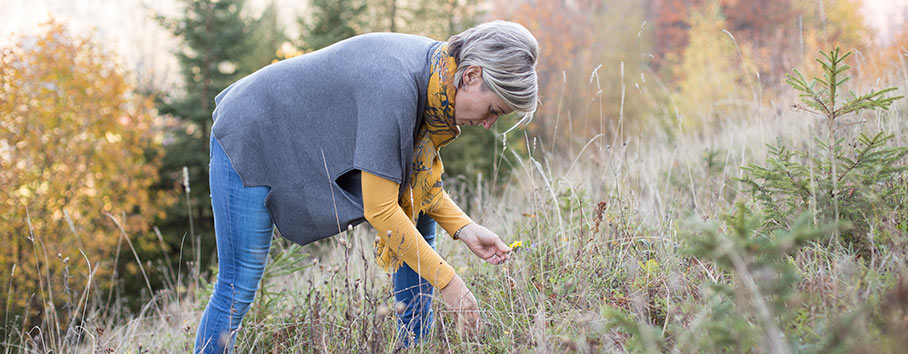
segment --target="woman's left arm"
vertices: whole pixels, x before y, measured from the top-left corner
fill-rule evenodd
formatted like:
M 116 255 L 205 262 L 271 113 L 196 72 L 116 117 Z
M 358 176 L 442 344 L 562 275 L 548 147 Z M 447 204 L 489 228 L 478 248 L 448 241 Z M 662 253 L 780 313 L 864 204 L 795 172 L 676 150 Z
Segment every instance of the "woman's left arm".
M 510 254 L 510 249 L 496 234 L 484 227 L 473 222 L 451 199 L 447 193 L 443 191 L 443 196 L 436 206 L 427 211 L 427 214 L 435 220 L 453 237 L 462 241 L 479 257 L 492 264 L 499 264 L 507 260 Z

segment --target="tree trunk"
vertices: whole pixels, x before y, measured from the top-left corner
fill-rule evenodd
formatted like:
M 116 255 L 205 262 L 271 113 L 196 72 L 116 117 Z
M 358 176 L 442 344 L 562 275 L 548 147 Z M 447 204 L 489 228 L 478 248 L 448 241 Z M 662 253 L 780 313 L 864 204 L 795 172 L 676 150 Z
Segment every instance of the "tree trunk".
M 391 32 L 395 32 L 397 31 L 396 20 L 397 4 L 397 0 L 390 0 L 389 16 L 390 20 L 390 26 L 389 31 Z

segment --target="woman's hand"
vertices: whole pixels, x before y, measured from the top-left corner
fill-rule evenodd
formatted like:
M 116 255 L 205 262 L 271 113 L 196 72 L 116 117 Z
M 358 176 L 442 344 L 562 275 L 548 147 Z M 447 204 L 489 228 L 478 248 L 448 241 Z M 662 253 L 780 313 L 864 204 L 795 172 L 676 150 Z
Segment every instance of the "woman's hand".
M 480 318 L 477 301 L 473 294 L 466 286 L 463 280 L 456 273 L 451 281 L 443 288 L 440 291 L 443 300 L 447 308 L 453 315 L 455 324 L 459 333 L 468 336 L 472 336 L 478 331 Z
M 509 259 L 510 249 L 495 233 L 480 225 L 473 223 L 463 227 L 458 234 L 458 238 L 465 243 L 472 252 L 485 261 L 496 265 L 504 262 Z

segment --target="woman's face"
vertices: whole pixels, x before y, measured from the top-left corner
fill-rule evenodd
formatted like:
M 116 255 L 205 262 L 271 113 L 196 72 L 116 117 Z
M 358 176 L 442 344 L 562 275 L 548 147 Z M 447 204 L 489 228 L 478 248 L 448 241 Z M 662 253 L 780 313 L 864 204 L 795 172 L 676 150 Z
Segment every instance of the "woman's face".
M 510 113 L 512 110 L 495 92 L 484 87 L 481 76 L 482 68 L 477 66 L 470 66 L 463 74 L 463 84 L 460 88 L 456 89 L 454 104 L 454 114 L 455 124 L 459 126 L 468 125 L 472 126 L 477 125 L 482 125 L 485 129 L 489 129 L 497 120 L 499 116 Z

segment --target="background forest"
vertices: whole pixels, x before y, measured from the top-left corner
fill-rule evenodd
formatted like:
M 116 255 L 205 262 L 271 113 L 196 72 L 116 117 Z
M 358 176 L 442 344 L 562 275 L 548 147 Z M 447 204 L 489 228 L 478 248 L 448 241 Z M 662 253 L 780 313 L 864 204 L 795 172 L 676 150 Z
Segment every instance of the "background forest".
M 908 231 L 905 116 L 906 109 L 908 25 L 874 26 L 862 0 L 536 0 L 312 0 L 295 7 L 279 1 L 175 0 L 171 6 L 140 5 L 124 16 L 143 19 L 167 35 L 173 49 L 146 48 L 153 56 L 122 55 L 104 32 L 81 29 L 50 11 L 50 20 L 9 35 L 0 45 L 0 286 L 0 340 L 7 352 L 53 351 L 182 352 L 188 350 L 217 269 L 208 180 L 208 141 L 215 95 L 236 80 L 270 63 L 301 55 L 361 33 L 387 31 L 419 34 L 441 40 L 483 21 L 503 18 L 524 24 L 539 40 L 540 108 L 529 128 L 502 135 L 514 121 L 505 119 L 490 130 L 465 127 L 463 136 L 443 150 L 448 190 L 474 219 L 490 225 L 508 242 L 523 241 L 511 264 L 500 269 L 478 263 L 451 240 L 440 240 L 439 249 L 477 293 L 487 324 L 478 338 L 461 338 L 441 319 L 426 350 L 581 352 L 614 351 L 666 352 L 715 351 L 898 351 L 908 347 L 908 278 L 904 272 Z M 384 274 L 372 267 L 371 230 L 367 226 L 302 248 L 276 238 L 263 287 L 240 333 L 239 352 L 392 351 L 395 345 L 392 297 Z M 903 6 L 890 8 L 892 19 L 906 18 Z

